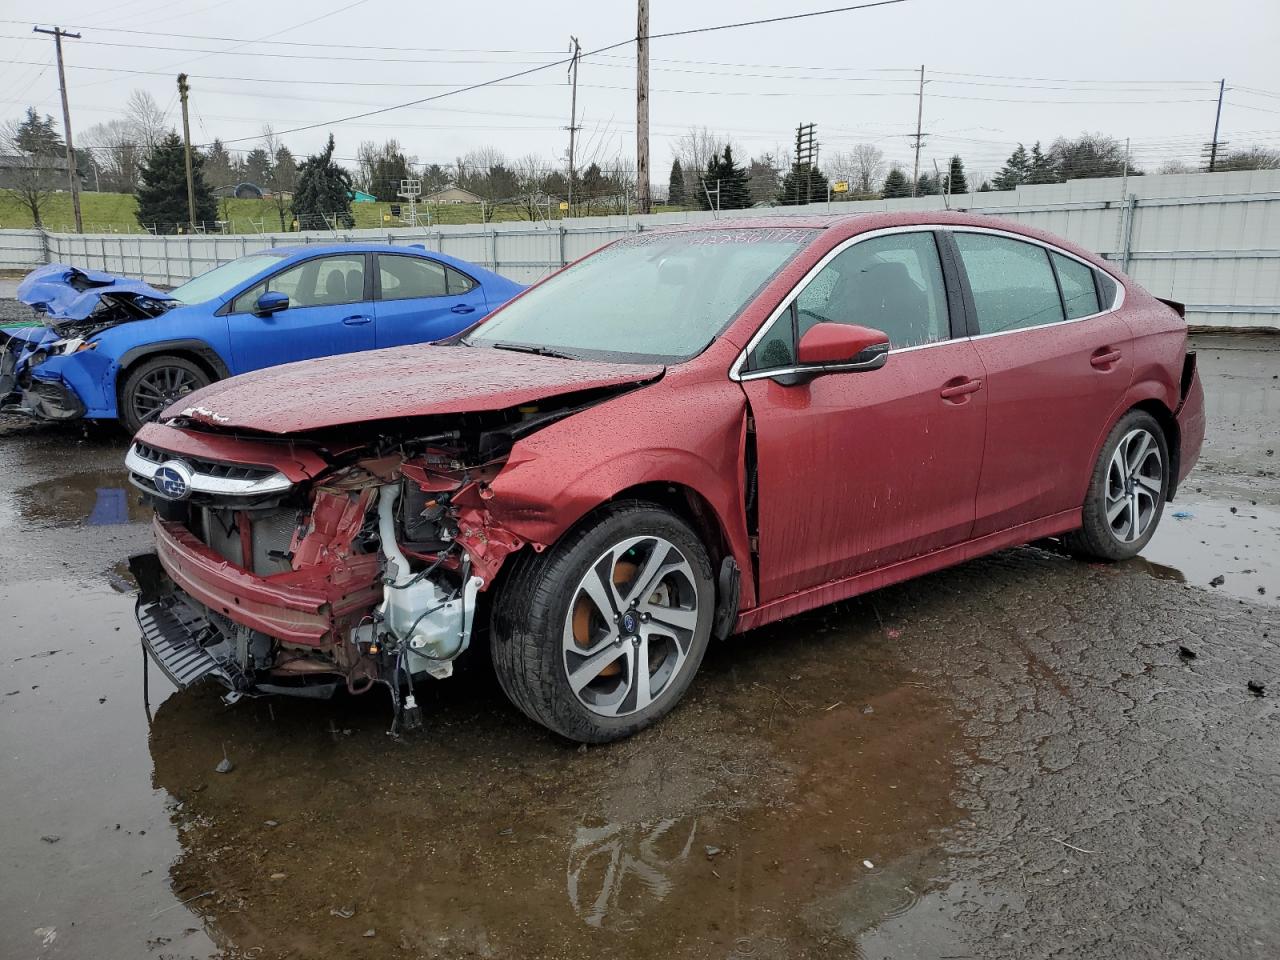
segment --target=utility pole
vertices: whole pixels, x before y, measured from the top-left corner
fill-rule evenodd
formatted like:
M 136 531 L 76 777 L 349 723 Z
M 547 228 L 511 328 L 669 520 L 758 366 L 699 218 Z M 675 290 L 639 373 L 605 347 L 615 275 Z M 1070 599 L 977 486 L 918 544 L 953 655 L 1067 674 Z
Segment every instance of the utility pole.
M 920 69 L 920 76 L 918 94 L 917 130 L 914 136 L 915 140 L 915 154 L 911 196 L 916 197 L 919 175 L 919 161 L 922 135 L 922 117 L 923 91 L 925 67 L 923 64 Z
M 636 196 L 638 213 L 647 214 L 651 212 L 649 156 L 649 107 L 648 0 L 638 0 L 637 39 L 637 75 L 636 96 L 637 118 L 637 183 Z
M 80 39 L 80 33 L 69 33 L 56 26 L 52 29 L 33 27 L 34 32 L 52 35 L 55 40 L 56 54 L 64 124 L 64 133 L 69 182 L 76 228 L 77 233 L 83 233 L 79 178 L 76 168 L 62 49 L 62 37 Z
M 572 86 L 571 101 L 571 121 L 569 126 L 568 179 L 568 213 L 572 217 L 573 207 L 573 190 L 575 175 L 575 136 L 578 128 L 576 122 L 576 95 L 580 54 L 580 45 L 577 37 L 571 36 L 572 45 L 571 50 L 572 54 L 569 69 Z
M 188 93 L 187 74 L 178 74 L 177 82 L 181 103 L 183 127 L 186 181 L 189 211 L 189 222 L 193 232 L 195 227 L 196 211 L 188 114 Z
M 1219 128 L 1225 88 L 1225 77 L 1220 81 L 1219 94 L 1215 119 L 1214 130 L 1210 148 L 1208 167 L 1208 172 L 1214 172 L 1219 144 Z

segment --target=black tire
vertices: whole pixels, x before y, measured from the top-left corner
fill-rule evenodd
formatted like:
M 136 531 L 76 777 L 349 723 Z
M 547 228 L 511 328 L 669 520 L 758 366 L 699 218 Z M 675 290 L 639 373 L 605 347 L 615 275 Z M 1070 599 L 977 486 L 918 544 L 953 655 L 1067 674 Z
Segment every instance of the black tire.
M 130 371 L 120 392 L 119 419 L 131 435 L 136 433 L 144 423 L 155 418 L 166 405 L 210 383 L 212 379 L 206 371 L 197 364 L 182 357 L 164 355 L 145 359 Z M 167 402 L 158 404 L 157 394 L 165 396 Z
M 495 602 L 490 637 L 493 664 L 500 685 L 512 702 L 527 716 L 570 740 L 587 743 L 602 743 L 626 737 L 654 723 L 672 709 L 688 689 L 706 651 L 714 619 L 715 590 L 710 560 L 697 535 L 682 519 L 656 505 L 638 500 L 613 503 L 591 515 L 548 550 L 519 557 Z M 695 607 L 681 611 L 697 620 L 681 641 L 651 635 L 643 643 L 647 688 L 650 684 L 649 654 L 664 642 L 673 658 L 671 673 L 647 706 L 619 716 L 605 716 L 583 702 L 570 685 L 568 663 L 577 653 L 568 646 L 569 631 L 578 631 L 578 606 L 583 600 L 582 585 L 590 570 L 600 571 L 610 552 L 634 538 L 655 538 L 636 545 L 664 542 L 682 555 L 677 584 L 660 576 L 652 585 L 669 597 L 682 590 Z M 616 649 L 618 660 L 597 673 L 606 686 L 617 676 L 614 692 L 637 679 L 631 665 L 640 661 L 642 625 L 629 635 L 636 652 L 627 653 L 626 621 L 616 617 L 613 629 L 597 613 L 591 613 L 597 630 L 620 639 L 602 643 L 599 655 L 583 656 L 582 666 Z M 636 580 L 628 585 L 617 579 L 629 553 L 609 559 L 617 595 L 646 593 L 648 609 L 659 594 L 637 586 L 646 561 L 643 556 L 632 567 Z M 621 710 L 638 702 L 629 692 L 618 701 Z M 653 677 L 663 670 L 660 659 Z M 587 685 L 583 696 L 594 696 Z M 613 665 L 618 672 L 606 675 Z
M 1125 560 L 1137 555 L 1150 540 L 1161 518 L 1170 483 L 1170 459 L 1167 439 L 1162 428 L 1153 416 L 1141 410 L 1131 410 L 1118 421 L 1103 446 L 1091 477 L 1083 509 L 1082 528 L 1063 537 L 1064 545 L 1074 554 L 1086 559 L 1104 561 Z M 1131 535 L 1123 514 L 1114 521 L 1108 519 L 1108 504 L 1116 504 L 1116 474 L 1112 469 L 1117 450 L 1134 431 L 1145 431 L 1150 437 L 1159 459 L 1158 492 L 1154 480 L 1154 469 L 1149 469 L 1144 488 L 1151 492 L 1142 499 L 1150 501 L 1149 515 L 1139 508 L 1137 515 L 1142 517 L 1136 537 Z M 1148 468 L 1154 463 L 1148 452 L 1144 457 Z

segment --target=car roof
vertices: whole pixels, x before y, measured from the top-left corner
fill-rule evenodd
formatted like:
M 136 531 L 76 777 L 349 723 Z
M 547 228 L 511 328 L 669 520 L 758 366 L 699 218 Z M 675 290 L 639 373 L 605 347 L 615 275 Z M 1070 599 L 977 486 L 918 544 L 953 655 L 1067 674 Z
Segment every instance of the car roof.
M 288 258 L 331 254 L 376 252 L 423 256 L 435 259 L 469 273 L 480 271 L 490 274 L 491 272 L 477 264 L 436 251 L 429 251 L 422 243 L 402 244 L 390 244 L 385 241 L 361 241 L 313 244 L 302 244 L 273 247 L 257 252 L 278 255 Z

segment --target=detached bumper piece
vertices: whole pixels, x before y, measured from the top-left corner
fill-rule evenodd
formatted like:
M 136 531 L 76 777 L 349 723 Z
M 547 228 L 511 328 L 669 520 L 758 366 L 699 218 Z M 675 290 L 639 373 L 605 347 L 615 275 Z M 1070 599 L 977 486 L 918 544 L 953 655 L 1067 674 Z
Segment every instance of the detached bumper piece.
M 20 397 L 16 402 L 5 403 L 0 412 L 21 414 L 41 419 L 60 421 L 77 419 L 83 417 L 86 411 L 85 405 L 73 391 L 61 382 L 33 379 L 25 392 L 12 395 Z
M 151 657 L 176 686 L 185 689 L 205 679 L 214 678 L 233 690 L 236 685 L 231 675 L 222 666 L 201 644 L 201 637 L 207 633 L 207 621 L 179 602 L 172 601 L 138 602 L 135 614 L 141 630 L 143 647 Z

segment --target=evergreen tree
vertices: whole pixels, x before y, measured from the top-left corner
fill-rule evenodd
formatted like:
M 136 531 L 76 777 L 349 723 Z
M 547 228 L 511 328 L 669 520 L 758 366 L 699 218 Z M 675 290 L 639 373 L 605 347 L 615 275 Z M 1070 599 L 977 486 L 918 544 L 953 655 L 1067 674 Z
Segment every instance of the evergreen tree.
M 672 164 L 669 179 L 668 204 L 681 207 L 685 202 L 685 189 L 684 174 L 680 161 L 677 157 Z
M 909 180 L 901 169 L 895 166 L 889 172 L 885 179 L 883 187 L 883 197 L 887 199 L 893 198 L 908 197 L 911 193 Z
M 210 144 L 205 161 L 205 171 L 206 179 L 212 187 L 221 187 L 235 184 L 235 175 L 231 155 L 220 139 L 216 139 Z
M 144 226 L 155 225 L 157 232 L 172 233 L 187 229 L 190 222 L 183 141 L 171 131 L 157 143 L 153 152 L 140 167 L 140 184 L 137 191 L 137 221 Z M 203 173 L 204 157 L 194 148 L 191 153 L 194 192 L 196 204 L 195 217 L 197 224 L 217 219 L 217 206 Z
M 941 184 L 937 177 L 926 173 L 920 176 L 916 186 L 916 196 L 920 196 L 937 195 L 941 193 Z
M 779 194 L 779 202 L 783 204 L 800 204 L 824 202 L 828 199 L 828 179 L 818 167 L 812 165 L 802 168 L 797 164 L 793 165 L 784 178 Z
M 34 155 L 63 155 L 65 151 L 64 141 L 57 131 L 54 119 L 48 114 L 42 120 L 33 107 L 28 107 L 24 119 L 19 123 L 14 140 L 14 145 L 25 154 Z
M 994 188 L 993 188 L 991 183 L 984 179 L 978 189 L 978 192 L 992 192 Z
M 267 150 L 261 147 L 256 147 L 246 155 L 241 172 L 242 177 L 245 181 L 261 187 L 267 182 L 272 159 Z
M 1038 140 L 1033 146 L 1025 182 L 1029 184 L 1043 184 L 1060 182 L 1061 178 L 1058 173 L 1052 160 L 1042 152 L 1040 144 Z
M 1011 190 L 1025 182 L 1029 173 L 1029 159 L 1024 146 L 1020 142 L 1006 162 L 1005 166 L 998 171 L 993 180 L 993 185 L 996 190 Z
M 294 214 L 303 229 L 318 228 L 328 222 L 326 217 L 335 216 L 339 224 L 349 229 L 355 225 L 351 211 L 351 178 L 349 172 L 333 162 L 335 146 L 334 137 L 330 134 L 325 149 L 317 155 L 309 156 L 298 168 L 298 181 L 293 203 Z
M 960 194 L 967 193 L 969 189 L 962 159 L 958 155 L 954 155 L 950 161 L 949 170 L 944 182 L 947 192 L 951 194 Z
M 699 197 L 701 209 L 711 209 L 714 205 L 720 209 L 741 209 L 751 206 L 749 178 L 746 170 L 734 161 L 731 146 L 726 146 L 722 154 L 714 154 L 709 161 L 703 178 L 704 188 Z

